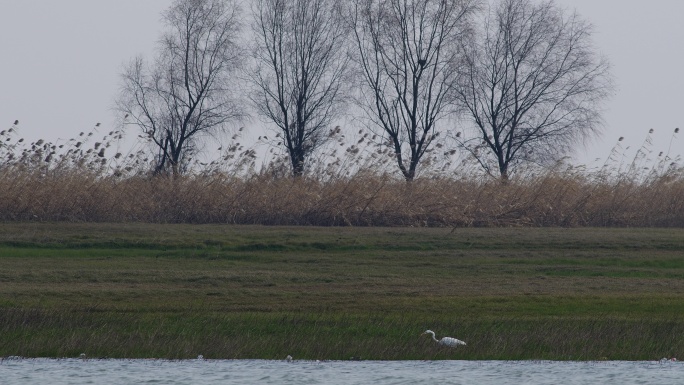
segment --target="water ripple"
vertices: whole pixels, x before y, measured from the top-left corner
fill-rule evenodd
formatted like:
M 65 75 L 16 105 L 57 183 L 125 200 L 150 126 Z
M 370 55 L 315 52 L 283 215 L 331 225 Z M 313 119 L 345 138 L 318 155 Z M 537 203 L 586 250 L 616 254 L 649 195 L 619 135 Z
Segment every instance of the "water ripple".
M 324 362 L 310 361 L 222 360 L 179 360 L 49 359 L 24 359 L 17 357 L 10 357 L 0 360 L 0 382 L 7 385 L 20 384 L 113 384 L 265 384 L 372 384 L 385 385 L 416 384 L 447 384 L 454 385 L 469 384 L 526 385 L 618 383 L 622 385 L 641 384 L 669 385 L 682 383 L 684 376 L 684 364 L 670 361 L 647 361 L 635 362 L 613 361 L 589 362 L 513 361 L 330 361 Z

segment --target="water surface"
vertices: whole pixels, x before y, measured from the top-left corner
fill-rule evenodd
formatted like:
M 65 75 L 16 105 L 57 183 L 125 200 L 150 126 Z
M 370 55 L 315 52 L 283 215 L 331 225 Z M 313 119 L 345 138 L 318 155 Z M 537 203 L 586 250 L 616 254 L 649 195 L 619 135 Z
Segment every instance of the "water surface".
M 379 385 L 400 384 L 525 384 L 529 385 L 548 384 L 684 384 L 684 363 L 668 361 L 647 361 L 635 362 L 613 361 L 590 362 L 514 361 L 315 361 L 221 360 L 126 360 L 104 359 L 35 359 L 8 358 L 0 360 L 0 384 L 16 384 L 214 384 L 375 384 Z

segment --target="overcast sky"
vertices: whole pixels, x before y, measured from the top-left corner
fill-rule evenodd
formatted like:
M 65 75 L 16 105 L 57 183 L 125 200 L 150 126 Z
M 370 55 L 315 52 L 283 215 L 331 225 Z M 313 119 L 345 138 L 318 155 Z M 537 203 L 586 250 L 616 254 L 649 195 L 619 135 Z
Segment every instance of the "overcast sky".
M 118 128 L 111 108 L 119 86 L 119 76 L 123 63 L 140 54 L 151 57 L 161 30 L 160 12 L 169 6 L 169 0 L 0 0 L 0 14 L 4 15 L 0 27 L 0 86 L 0 129 L 9 128 L 17 118 L 20 122 L 20 134 L 28 140 L 43 138 L 50 141 L 75 137 L 82 131 L 88 131 L 98 122 L 102 122 L 103 132 Z M 606 105 L 604 136 L 577 153 L 575 163 L 591 163 L 596 158 L 605 158 L 620 136 L 625 136 L 624 146 L 640 147 L 650 127 L 654 129 L 654 151 L 667 151 L 675 127 L 684 127 L 684 21 L 684 0 L 555 0 L 558 4 L 576 11 L 595 26 L 594 42 L 598 50 L 610 59 L 617 84 L 616 94 Z M 670 154 L 684 154 L 684 138 L 676 138 Z

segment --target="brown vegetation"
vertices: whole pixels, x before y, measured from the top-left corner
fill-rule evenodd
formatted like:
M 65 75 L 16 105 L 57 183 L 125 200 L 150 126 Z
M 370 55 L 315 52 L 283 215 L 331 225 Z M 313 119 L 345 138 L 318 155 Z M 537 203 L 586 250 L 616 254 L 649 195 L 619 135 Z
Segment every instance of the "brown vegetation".
M 175 177 L 151 176 L 149 162 L 142 151 L 128 154 L 114 153 L 122 134 L 112 131 L 100 141 L 89 140 L 93 134 L 58 145 L 43 141 L 27 144 L 17 137 L 16 126 L 2 133 L 0 152 L 0 221 L 53 221 L 256 224 L 278 225 L 365 226 L 635 226 L 684 227 L 684 175 L 676 162 L 660 154 L 654 165 L 648 166 L 648 151 L 642 148 L 628 166 L 611 159 L 620 159 L 619 145 L 604 166 L 593 169 L 560 165 L 554 168 L 515 174 L 508 183 L 474 172 L 463 172 L 464 168 L 430 171 L 409 184 L 397 175 L 383 172 L 382 162 L 364 156 L 377 153 L 352 146 L 346 153 L 354 159 L 341 161 L 339 157 L 302 177 L 293 179 L 282 169 L 284 162 L 275 161 L 256 169 L 254 149 L 243 149 L 239 143 L 229 146 L 219 162 L 195 163 L 196 171 Z

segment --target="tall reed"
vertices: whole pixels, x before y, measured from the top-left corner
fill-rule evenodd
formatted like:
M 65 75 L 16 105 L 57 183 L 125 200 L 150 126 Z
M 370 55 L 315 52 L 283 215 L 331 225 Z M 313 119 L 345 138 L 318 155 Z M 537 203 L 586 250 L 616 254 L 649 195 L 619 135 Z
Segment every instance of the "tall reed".
M 289 176 L 286 162 L 276 154 L 259 166 L 256 148 L 240 145 L 237 134 L 216 160 L 209 162 L 194 161 L 189 172 L 179 176 L 153 176 L 149 173 L 151 161 L 148 150 L 140 146 L 126 152 L 120 151 L 124 134 L 115 130 L 97 140 L 94 131 L 56 145 L 42 140 L 28 144 L 19 138 L 15 125 L 0 134 L 0 221 L 58 221 L 263 224 L 268 225 L 369 226 L 630 226 L 684 227 L 684 174 L 678 158 L 672 159 L 661 152 L 657 157 L 651 147 L 651 131 L 632 160 L 625 159 L 626 151 L 619 141 L 603 165 L 590 168 L 560 162 L 551 167 L 523 167 L 506 183 L 480 172 L 466 160 L 452 159 L 454 151 L 428 155 L 423 174 L 410 184 L 392 170 L 392 155 L 363 136 L 349 147 L 342 137 L 320 154 L 304 177 L 294 179 Z M 345 149 L 339 156 L 336 146 Z M 336 128 L 330 135 L 340 135 Z

